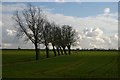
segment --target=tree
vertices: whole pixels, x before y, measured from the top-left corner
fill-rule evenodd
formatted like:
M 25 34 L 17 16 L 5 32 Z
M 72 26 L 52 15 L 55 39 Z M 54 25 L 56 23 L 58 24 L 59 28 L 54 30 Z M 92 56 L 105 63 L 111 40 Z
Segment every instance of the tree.
M 43 27 L 46 22 L 46 18 L 44 14 L 43 13 L 42 9 L 41 8 L 37 8 L 31 5 L 30 5 L 26 8 L 28 9 L 24 9 L 21 13 L 20 11 L 16 11 L 15 15 L 13 16 L 15 17 L 13 17 L 16 22 L 17 26 L 18 24 L 17 32 L 18 32 L 17 36 L 20 37 L 24 37 L 25 35 L 25 40 L 27 41 L 29 40 L 34 44 L 36 56 L 36 60 L 40 59 L 39 58 L 39 54 L 38 45 L 40 44 L 41 40 L 42 27 Z
M 57 56 L 55 48 L 56 35 L 56 25 L 53 21 L 51 24 L 50 35 L 50 43 L 51 43 L 53 48 L 54 56 Z
M 54 55 L 55 57 L 57 55 L 55 50 L 55 46 L 56 47 L 58 54 L 59 57 L 60 55 L 60 50 L 59 52 L 60 46 L 61 40 L 60 42 L 61 38 L 61 28 L 58 26 L 60 25 L 58 25 L 53 22 L 52 24 L 51 22 L 51 28 L 50 35 L 51 33 L 50 38 L 50 43 L 51 43 L 53 47 Z
M 42 37 L 42 42 L 46 47 L 46 58 L 50 57 L 49 56 L 49 49 L 48 45 L 49 45 L 51 37 L 50 38 L 51 33 L 50 35 L 51 30 L 50 32 L 51 28 L 51 24 L 48 22 L 46 22 L 42 29 L 43 30 Z
M 57 25 L 56 24 L 55 31 L 55 35 L 56 33 L 55 38 L 55 45 L 57 49 L 58 55 L 59 56 L 60 56 L 60 52 L 59 48 L 60 50 L 61 40 L 61 28 Z
M 63 34 L 64 40 L 64 45 L 65 43 L 64 47 L 65 45 L 68 49 L 68 53 L 70 56 L 71 52 L 71 45 L 73 45 L 77 40 L 77 34 L 73 28 L 71 26 L 67 25 L 63 25 L 62 29 L 63 27 L 63 30 L 64 34 L 63 32 L 64 36 Z
M 65 54 L 66 56 L 67 54 L 66 49 L 65 49 L 67 45 L 66 36 L 67 32 L 66 34 L 66 26 L 62 26 L 61 31 L 61 47 L 62 47 Z

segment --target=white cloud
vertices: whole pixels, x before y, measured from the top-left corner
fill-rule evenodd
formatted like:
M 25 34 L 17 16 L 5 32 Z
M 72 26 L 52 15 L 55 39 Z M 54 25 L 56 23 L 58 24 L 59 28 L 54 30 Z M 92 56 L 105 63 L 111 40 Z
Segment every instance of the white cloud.
M 75 0 L 75 2 L 81 2 L 81 0 Z
M 87 29 L 83 30 L 82 34 L 80 36 L 83 38 L 79 40 L 80 44 L 81 47 L 84 48 L 101 48 L 110 49 L 108 48 L 114 49 L 112 48 L 117 49 L 118 49 L 118 35 L 116 34 L 109 36 L 104 34 L 104 32 L 98 28 L 96 29 L 97 28 L 92 28 L 92 30 L 91 29 Z M 93 34 L 95 34 L 97 33 L 93 31 L 93 30 L 97 30 L 97 32 L 101 32 L 100 33 L 94 36 L 95 35 L 90 36 L 86 35 L 86 33 L 89 34 L 87 33 L 92 31 L 92 35 Z
M 2 12 L 12 12 L 18 10 L 20 11 L 26 8 L 26 5 L 25 5 L 21 3 L 22 4 L 18 3 L 20 4 L 10 4 L 0 5 L 1 8 L 2 6 Z
M 14 36 L 16 32 L 15 30 L 10 30 L 8 29 L 6 30 L 8 35 L 10 36 Z
M 2 46 L 2 48 L 7 48 L 11 46 L 11 44 L 7 43 L 3 43 Z
M 72 26 L 76 29 L 80 31 L 82 31 L 85 27 L 89 28 L 94 27 L 99 27 L 104 30 L 104 32 L 108 33 L 106 34 L 112 33 L 116 33 L 118 29 L 118 21 L 116 17 L 118 16 L 116 14 L 118 13 L 112 13 L 108 15 L 110 16 L 104 16 L 106 15 L 102 14 L 96 16 L 86 17 L 82 18 L 80 17 L 66 16 L 62 14 L 54 14 L 50 13 L 48 14 L 47 14 L 49 19 L 51 20 L 49 21 L 54 21 L 59 24 L 68 24 Z
M 2 21 L 0 21 L 0 27 L 4 26 L 3 25 Z
M 104 11 L 105 14 L 109 14 L 110 12 L 110 8 L 105 8 Z
M 100 36 L 103 34 L 103 31 L 98 28 L 93 28 L 87 29 L 87 27 L 84 31 L 85 35 L 89 37 Z
M 65 0 L 55 0 L 55 2 L 65 2 Z

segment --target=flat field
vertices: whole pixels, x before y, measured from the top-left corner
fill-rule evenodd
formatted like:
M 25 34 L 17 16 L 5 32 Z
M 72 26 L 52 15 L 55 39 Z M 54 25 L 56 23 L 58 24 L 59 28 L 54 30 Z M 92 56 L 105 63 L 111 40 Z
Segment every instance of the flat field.
M 3 78 L 117 78 L 118 76 L 118 60 L 117 62 L 118 55 L 118 51 L 73 51 L 72 50 L 71 55 L 63 55 L 55 57 L 54 58 L 53 53 L 54 52 L 50 51 L 50 58 L 46 59 L 45 56 L 45 51 L 40 51 L 40 60 L 36 61 L 35 58 L 35 54 L 34 50 L 3 50 L 2 52 L 3 70 L 3 74 L 2 72 Z

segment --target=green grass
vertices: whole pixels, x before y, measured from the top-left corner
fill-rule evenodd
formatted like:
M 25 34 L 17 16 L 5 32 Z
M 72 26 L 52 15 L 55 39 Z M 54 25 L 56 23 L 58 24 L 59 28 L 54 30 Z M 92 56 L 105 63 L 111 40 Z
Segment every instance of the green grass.
M 70 55 L 65 55 L 58 57 L 53 57 L 53 53 L 51 50 L 50 53 L 51 58 L 46 59 L 45 56 L 45 51 L 41 51 L 41 56 L 40 60 L 36 61 L 35 60 L 35 54 L 33 50 L 3 50 L 2 55 L 3 53 L 3 78 L 117 78 L 118 76 L 118 67 L 117 60 L 118 52 L 116 51 L 72 51 L 72 54 Z

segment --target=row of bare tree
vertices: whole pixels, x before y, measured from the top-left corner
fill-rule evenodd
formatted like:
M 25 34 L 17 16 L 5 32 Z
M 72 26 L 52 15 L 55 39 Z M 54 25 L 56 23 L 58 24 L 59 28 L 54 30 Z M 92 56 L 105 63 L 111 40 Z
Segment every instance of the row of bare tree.
M 27 8 L 22 11 L 16 11 L 16 12 L 13 17 L 16 23 L 17 29 L 17 36 L 20 37 L 25 37 L 26 42 L 27 41 L 30 40 L 34 45 L 35 46 L 36 60 L 40 59 L 39 58 L 39 50 L 38 46 L 41 44 L 44 44 L 46 48 L 46 58 L 50 57 L 49 56 L 49 43 L 51 43 L 53 48 L 54 56 L 57 56 L 58 53 L 58 57 L 59 56 L 64 54 L 67 55 L 66 48 L 68 49 L 68 53 L 70 56 L 71 52 L 71 45 L 75 42 L 77 38 L 76 37 L 76 33 L 75 31 L 71 26 L 67 25 L 63 25 L 61 26 L 54 23 L 56 22 L 50 22 L 47 18 L 47 17 L 42 9 L 31 5 L 30 4 Z

